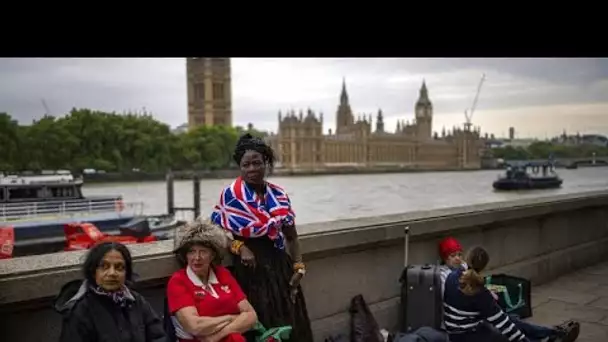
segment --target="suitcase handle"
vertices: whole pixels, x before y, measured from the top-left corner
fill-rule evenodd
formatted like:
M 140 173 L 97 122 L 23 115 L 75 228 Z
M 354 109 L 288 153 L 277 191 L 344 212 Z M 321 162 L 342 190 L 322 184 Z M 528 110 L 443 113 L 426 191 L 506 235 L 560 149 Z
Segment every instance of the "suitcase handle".
M 409 231 L 410 227 L 409 226 L 405 226 L 404 229 L 404 267 L 407 267 L 409 263 L 409 259 L 408 261 L 409 255 Z

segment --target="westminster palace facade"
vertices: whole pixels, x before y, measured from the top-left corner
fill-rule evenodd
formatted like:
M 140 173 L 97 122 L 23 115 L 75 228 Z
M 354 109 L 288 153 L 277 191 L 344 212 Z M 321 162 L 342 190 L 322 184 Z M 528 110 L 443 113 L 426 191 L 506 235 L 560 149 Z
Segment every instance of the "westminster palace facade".
M 345 82 L 343 84 L 336 116 L 336 131 L 323 134 L 323 113 L 317 114 L 310 110 L 305 113 L 292 111 L 278 114 L 278 132 L 267 138 L 277 154 L 280 163 L 277 167 L 300 171 L 310 171 L 343 167 L 371 168 L 394 167 L 409 169 L 427 169 L 431 170 L 452 169 L 480 169 L 483 144 L 479 129 L 455 128 L 447 133 L 444 128 L 440 136 L 432 132 L 433 108 L 424 80 L 414 109 L 415 117 L 412 123 L 399 120 L 395 132 L 386 132 L 384 125 L 383 113 L 379 109 L 373 124 L 371 115 L 359 115 L 356 119 L 350 104 Z

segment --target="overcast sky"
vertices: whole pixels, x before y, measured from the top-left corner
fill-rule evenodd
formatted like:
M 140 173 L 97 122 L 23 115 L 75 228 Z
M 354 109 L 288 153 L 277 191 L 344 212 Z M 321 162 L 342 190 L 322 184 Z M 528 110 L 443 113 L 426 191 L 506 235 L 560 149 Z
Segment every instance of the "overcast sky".
M 487 75 L 472 122 L 482 127 L 482 132 L 506 135 L 509 126 L 515 126 L 518 137 L 545 137 L 561 133 L 564 128 L 570 133 L 595 133 L 608 134 L 608 59 L 311 59 L 255 59 L 233 58 L 232 63 L 234 124 L 246 125 L 250 121 L 258 128 L 276 131 L 278 110 L 311 109 L 324 112 L 324 130 L 335 128 L 335 116 L 342 80 L 345 76 L 352 108 L 357 113 L 376 113 L 379 107 L 385 113 L 386 128 L 393 131 L 397 120 L 411 120 L 422 79 L 426 80 L 434 110 L 434 131 L 464 123 L 464 110 L 470 107 L 482 73 Z M 73 107 L 119 112 L 145 108 L 153 113 L 157 119 L 175 127 L 187 121 L 185 59 L 0 59 L 0 112 L 7 112 L 24 124 L 45 114 L 42 99 L 46 102 L 52 115 L 63 115 Z

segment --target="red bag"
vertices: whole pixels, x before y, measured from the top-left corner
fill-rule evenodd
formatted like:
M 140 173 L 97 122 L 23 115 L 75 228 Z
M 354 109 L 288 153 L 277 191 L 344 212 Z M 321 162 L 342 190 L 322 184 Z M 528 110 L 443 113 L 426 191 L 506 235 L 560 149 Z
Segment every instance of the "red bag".
M 66 247 L 63 249 L 66 251 L 85 250 L 90 248 L 96 244 L 102 242 L 118 242 L 124 244 L 130 244 L 143 243 L 157 241 L 157 237 L 153 235 L 150 235 L 140 239 L 131 236 L 117 235 L 106 235 L 91 223 L 69 223 L 64 226 L 64 231 L 66 242 Z
M 66 246 L 65 251 L 69 251 L 89 249 L 92 246 L 106 237 L 99 229 L 92 224 L 88 223 L 69 223 L 64 226 L 64 232 L 66 240 Z
M 0 259 L 8 259 L 12 258 L 14 247 L 15 240 L 14 233 L 14 228 L 11 226 L 4 227 L 0 227 Z

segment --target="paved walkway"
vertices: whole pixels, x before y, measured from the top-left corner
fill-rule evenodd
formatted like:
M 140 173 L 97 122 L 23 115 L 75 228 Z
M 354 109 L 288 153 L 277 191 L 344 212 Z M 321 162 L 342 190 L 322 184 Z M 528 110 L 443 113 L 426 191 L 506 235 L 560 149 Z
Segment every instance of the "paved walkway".
M 567 275 L 546 284 L 534 287 L 532 292 L 533 314 L 529 321 L 544 325 L 555 325 L 569 319 L 581 321 L 581 331 L 577 342 L 608 342 L 608 262 L 604 262 Z

